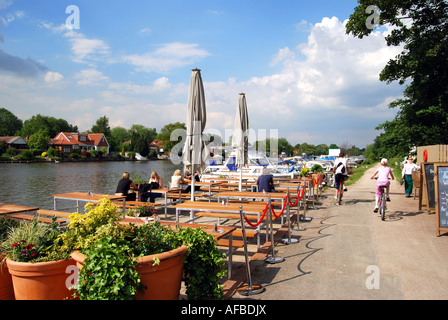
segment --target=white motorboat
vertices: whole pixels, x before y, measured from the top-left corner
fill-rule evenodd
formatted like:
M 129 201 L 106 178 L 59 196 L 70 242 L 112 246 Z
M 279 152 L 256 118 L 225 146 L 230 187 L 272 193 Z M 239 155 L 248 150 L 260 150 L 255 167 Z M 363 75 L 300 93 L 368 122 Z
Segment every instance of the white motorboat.
M 249 163 L 247 166 L 242 168 L 242 175 L 244 179 L 248 179 L 248 181 L 255 181 L 262 173 L 263 168 L 267 168 L 274 177 L 275 178 L 293 178 L 297 177 L 298 173 L 293 165 L 286 165 L 288 164 L 281 165 L 272 163 L 265 155 L 264 153 L 254 150 L 249 150 L 248 155 Z M 202 174 L 202 178 L 225 177 L 239 178 L 241 173 L 240 169 L 236 167 L 236 152 L 232 152 L 222 165 L 218 165 L 212 162 L 206 167 Z

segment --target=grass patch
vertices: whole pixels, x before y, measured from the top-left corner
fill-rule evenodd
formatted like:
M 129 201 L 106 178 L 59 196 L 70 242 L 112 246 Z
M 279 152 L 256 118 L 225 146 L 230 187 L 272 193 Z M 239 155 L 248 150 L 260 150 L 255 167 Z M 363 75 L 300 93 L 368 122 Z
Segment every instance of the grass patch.
M 350 174 L 349 178 L 345 183 L 346 187 L 347 186 L 353 185 L 356 182 L 364 175 L 365 171 L 366 171 L 376 165 L 377 164 L 361 164 L 363 165 L 359 165 L 355 168 L 350 168 Z

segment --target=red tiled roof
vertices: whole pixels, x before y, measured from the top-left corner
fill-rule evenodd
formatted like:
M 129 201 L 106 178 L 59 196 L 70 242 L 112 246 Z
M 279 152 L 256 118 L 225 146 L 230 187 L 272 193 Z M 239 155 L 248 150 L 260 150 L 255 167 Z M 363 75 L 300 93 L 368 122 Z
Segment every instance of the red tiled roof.
M 70 145 L 91 146 L 108 147 L 109 145 L 103 133 L 96 134 L 76 133 L 60 132 L 54 139 L 50 139 L 50 144 L 59 145 Z M 81 141 L 80 137 L 84 136 L 86 141 Z

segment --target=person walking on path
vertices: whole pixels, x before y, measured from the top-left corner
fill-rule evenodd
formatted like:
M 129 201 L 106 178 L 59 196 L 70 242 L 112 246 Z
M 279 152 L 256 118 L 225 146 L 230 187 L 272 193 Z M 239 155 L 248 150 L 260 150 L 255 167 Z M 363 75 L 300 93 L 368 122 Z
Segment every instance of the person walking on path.
M 406 197 L 411 197 L 411 195 L 413 188 L 413 184 L 412 173 L 414 170 L 418 170 L 421 168 L 414 163 L 413 162 L 413 158 L 409 157 L 403 168 L 402 173 L 402 180 L 404 180 L 405 186 L 405 191 Z
M 381 165 L 375 172 L 371 179 L 375 179 L 375 178 L 378 174 L 378 177 L 376 189 L 376 198 L 374 212 L 378 212 L 378 205 L 379 199 L 381 196 L 381 186 L 386 186 L 386 201 L 390 201 L 389 192 L 390 186 L 389 175 L 393 181 L 395 178 L 392 171 L 390 167 L 387 166 L 388 162 L 388 160 L 384 158 L 381 161 Z

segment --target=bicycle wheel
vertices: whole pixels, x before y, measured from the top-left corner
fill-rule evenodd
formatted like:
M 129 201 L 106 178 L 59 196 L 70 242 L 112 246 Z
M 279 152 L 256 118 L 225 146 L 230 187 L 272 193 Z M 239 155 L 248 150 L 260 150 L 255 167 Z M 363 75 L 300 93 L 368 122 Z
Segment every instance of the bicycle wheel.
M 339 188 L 338 197 L 338 202 L 340 206 L 342 204 L 343 188 L 343 187 L 342 183 L 341 181 Z
M 385 220 L 386 208 L 386 198 L 384 192 L 381 196 L 381 204 L 380 208 L 381 220 L 383 221 Z

